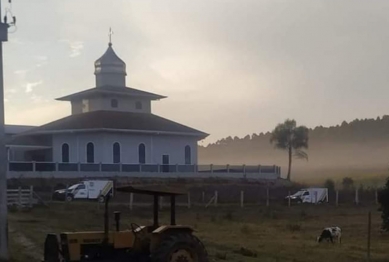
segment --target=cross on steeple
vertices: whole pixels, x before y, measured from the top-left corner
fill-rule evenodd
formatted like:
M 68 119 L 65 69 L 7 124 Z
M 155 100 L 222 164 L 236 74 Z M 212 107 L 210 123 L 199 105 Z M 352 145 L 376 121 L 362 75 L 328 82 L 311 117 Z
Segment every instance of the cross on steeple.
M 113 32 L 110 26 L 108 37 L 109 35 L 109 46 L 112 46 L 112 38 Z

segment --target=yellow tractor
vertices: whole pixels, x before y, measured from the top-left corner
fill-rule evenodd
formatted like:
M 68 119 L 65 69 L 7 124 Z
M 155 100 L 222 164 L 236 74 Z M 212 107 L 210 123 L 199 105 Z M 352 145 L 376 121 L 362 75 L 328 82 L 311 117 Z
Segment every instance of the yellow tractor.
M 114 216 L 116 224 L 116 230 L 110 231 L 109 226 L 108 204 L 110 197 L 106 197 L 105 201 L 104 224 L 104 231 L 88 232 L 66 232 L 58 234 L 47 234 L 44 246 L 44 262 L 108 261 L 143 262 L 208 262 L 208 254 L 202 242 L 193 234 L 194 230 L 190 226 L 176 225 L 175 204 L 176 196 L 186 194 L 177 190 L 173 190 L 166 187 L 144 187 L 127 186 L 115 189 L 120 192 L 144 194 L 153 196 L 153 225 L 147 226 L 140 226 L 131 222 L 131 229 L 125 230 L 120 230 L 120 212 L 114 212 Z M 170 197 L 170 225 L 160 225 L 158 219 L 159 201 L 159 196 Z

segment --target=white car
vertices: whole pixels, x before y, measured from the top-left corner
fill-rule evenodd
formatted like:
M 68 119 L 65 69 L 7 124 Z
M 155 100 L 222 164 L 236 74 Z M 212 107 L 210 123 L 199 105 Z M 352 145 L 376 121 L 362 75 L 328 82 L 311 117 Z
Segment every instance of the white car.
M 80 199 L 88 199 L 97 200 L 100 202 L 104 202 L 106 197 L 109 193 L 112 197 L 114 192 L 113 181 L 109 180 L 86 180 L 73 185 L 66 189 L 62 189 L 56 190 L 53 194 L 53 200 L 61 200 L 70 201 Z

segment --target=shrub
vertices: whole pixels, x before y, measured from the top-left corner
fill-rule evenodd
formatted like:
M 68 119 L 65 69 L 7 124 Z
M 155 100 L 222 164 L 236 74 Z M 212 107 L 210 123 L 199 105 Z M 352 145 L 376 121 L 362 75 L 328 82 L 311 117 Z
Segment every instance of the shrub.
M 343 189 L 347 190 L 351 189 L 354 185 L 354 181 L 353 179 L 349 177 L 345 177 L 344 179 L 343 177 L 342 183 Z
M 335 182 L 331 179 L 327 179 L 324 184 L 324 187 L 328 188 L 328 191 L 335 191 Z

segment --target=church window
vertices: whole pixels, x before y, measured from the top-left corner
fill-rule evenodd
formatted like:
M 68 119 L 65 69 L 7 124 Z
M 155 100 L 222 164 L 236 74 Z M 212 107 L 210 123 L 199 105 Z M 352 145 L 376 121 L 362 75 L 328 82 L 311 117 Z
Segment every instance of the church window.
M 88 112 L 89 112 L 89 100 L 87 99 L 83 99 L 82 102 L 82 111 L 83 113 Z
M 136 109 L 138 110 L 141 110 L 142 108 L 142 103 L 139 101 L 137 101 L 135 107 L 136 105 Z
M 139 145 L 138 149 L 139 163 L 141 164 L 145 164 L 146 162 L 146 151 L 145 146 L 143 143 Z
M 118 142 L 115 142 L 113 145 L 113 163 L 120 163 L 121 159 L 119 158 L 121 158 L 120 145 Z
M 94 163 L 94 144 L 90 142 L 89 142 L 86 147 L 87 159 L 87 163 Z
M 191 149 L 189 145 L 185 146 L 185 163 L 186 165 L 190 165 L 191 163 Z
M 118 100 L 116 99 L 112 99 L 111 102 L 111 107 L 114 108 L 118 108 Z
M 69 145 L 67 143 L 63 143 L 65 144 L 62 144 L 62 162 L 65 163 L 69 163 Z

